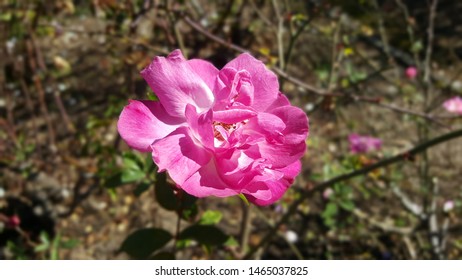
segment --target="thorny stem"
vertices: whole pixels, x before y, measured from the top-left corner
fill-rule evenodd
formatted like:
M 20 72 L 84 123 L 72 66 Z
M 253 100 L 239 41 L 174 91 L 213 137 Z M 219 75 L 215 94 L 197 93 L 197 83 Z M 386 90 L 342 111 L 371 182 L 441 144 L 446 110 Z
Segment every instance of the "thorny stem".
M 295 213 L 298 208 L 306 199 L 310 197 L 316 192 L 322 191 L 335 184 L 358 176 L 366 174 L 376 169 L 380 168 L 405 160 L 410 159 L 416 155 L 425 151 L 431 147 L 453 139 L 462 136 L 462 127 L 461 129 L 442 135 L 422 143 L 407 151 L 401 153 L 393 157 L 382 160 L 376 163 L 354 171 L 333 178 L 321 183 L 310 189 L 302 192 L 300 198 L 293 202 L 286 214 L 282 216 L 272 229 L 265 235 L 259 244 L 251 249 L 244 257 L 244 259 L 250 259 L 254 255 L 256 251 L 270 241 L 277 231 L 279 227 L 288 221 L 291 216 Z

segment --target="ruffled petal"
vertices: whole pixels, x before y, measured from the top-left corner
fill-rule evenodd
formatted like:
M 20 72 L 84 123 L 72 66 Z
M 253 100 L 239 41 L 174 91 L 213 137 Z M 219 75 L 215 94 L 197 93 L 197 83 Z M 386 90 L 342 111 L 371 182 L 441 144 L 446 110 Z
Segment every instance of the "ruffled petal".
M 288 99 L 283 93 L 279 92 L 277 98 L 277 99 L 265 110 L 270 111 L 276 108 L 290 105 L 290 103 Z
M 151 146 L 153 159 L 159 168 L 159 172 L 167 170 L 170 176 L 176 184 L 181 185 L 193 174 L 197 172 L 200 168 L 208 163 L 212 157 L 211 153 L 206 150 L 203 146 L 195 142 L 189 128 L 185 127 L 180 127 L 164 138 L 154 142 Z
M 216 121 L 228 124 L 232 124 L 244 121 L 249 119 L 257 115 L 255 111 L 250 108 L 234 108 L 230 109 L 221 111 L 214 111 L 213 117 L 214 121 Z
M 267 69 L 265 65 L 260 61 L 245 52 L 225 65 L 224 69 L 229 67 L 237 70 L 238 71 L 245 70 L 251 75 L 250 79 L 253 89 L 252 107 L 258 111 L 264 111 L 277 99 L 279 91 L 279 85 L 277 77 L 274 73 Z
M 269 142 L 264 139 L 257 139 L 251 143 L 253 144 L 245 146 L 245 154 L 254 159 L 264 159 L 266 164 L 273 168 L 277 169 L 282 168 L 293 163 L 301 158 L 304 154 L 306 150 L 306 146 L 305 142 L 301 142 L 296 144 L 291 144 L 283 143 L 282 141 L 278 142 Z
M 200 75 L 191 67 L 199 63 L 196 62 L 190 63 L 184 59 L 180 50 L 175 50 L 167 57 L 156 57 L 149 66 L 140 73 L 158 97 L 160 101 L 170 115 L 178 117 L 183 117 L 184 115 L 186 104 L 191 104 L 198 108 L 201 112 L 210 108 L 214 101 L 214 96 L 211 90 L 207 84 L 212 82 L 209 79 L 205 81 L 200 77 L 211 71 L 209 67 L 204 67 L 204 63 L 197 70 Z
M 270 114 L 273 114 L 282 120 L 285 124 L 285 129 L 281 131 L 284 136 L 285 143 L 292 144 L 300 143 L 305 141 L 308 136 L 309 132 L 309 121 L 304 111 L 297 107 L 293 106 L 286 106 L 282 107 L 279 107 L 272 110 Z
M 192 59 L 187 61 L 189 65 L 195 72 L 207 85 L 210 89 L 213 89 L 215 85 L 216 79 L 218 75 L 219 71 L 213 64 L 205 60 L 199 59 Z
M 144 101 L 130 100 L 129 105 L 125 106 L 119 118 L 117 125 L 118 130 L 122 138 L 131 148 L 144 152 L 151 152 L 151 147 L 150 146 L 154 141 L 162 138 L 174 131 L 183 121 L 181 119 L 173 117 L 166 113 L 165 109 L 159 102 L 153 101 Z
M 213 111 L 209 110 L 202 113 L 197 113 L 195 107 L 190 104 L 187 104 L 185 112 L 185 116 L 190 129 L 195 138 L 200 141 L 203 146 L 208 148 L 213 149 L 214 143 L 214 139 L 212 123 Z
M 283 132 L 286 127 L 285 123 L 277 116 L 273 114 L 267 113 L 259 113 L 258 116 L 250 120 L 244 127 L 245 131 L 243 132 L 251 137 L 254 137 L 259 134 L 259 135 L 263 135 L 268 142 L 281 142 L 283 137 Z
M 212 159 L 208 164 L 202 167 L 180 186 L 183 190 L 192 195 L 198 197 L 214 196 L 221 197 L 226 197 L 230 196 L 237 195 L 239 192 L 231 187 L 226 183 L 223 180 L 218 173 L 215 164 Z
M 290 185 L 288 181 L 284 178 L 284 174 L 280 170 L 265 169 L 260 176 L 256 176 L 253 181 L 248 184 L 242 191 L 246 196 L 250 202 L 262 206 L 268 205 L 273 203 L 281 198 Z
M 254 93 L 254 89 L 253 84 L 251 80 L 251 75 L 248 71 L 244 70 L 239 71 L 231 67 L 227 67 L 222 69 L 219 73 L 215 83 L 214 91 L 216 98 L 216 102 L 214 106 L 215 111 L 227 109 L 235 103 L 237 104 L 241 104 L 245 106 L 250 106 L 253 102 Z

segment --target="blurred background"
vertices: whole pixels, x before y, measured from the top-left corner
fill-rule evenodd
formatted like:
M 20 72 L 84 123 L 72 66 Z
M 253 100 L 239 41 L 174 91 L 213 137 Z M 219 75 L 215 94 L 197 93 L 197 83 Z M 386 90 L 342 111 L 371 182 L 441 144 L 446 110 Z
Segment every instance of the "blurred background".
M 447 106 L 446 100 L 462 95 L 462 16 L 462 2 L 447 0 L 307 0 L 303 1 L 223 0 L 216 1 L 110 0 L 81 1 L 77 0 L 33 1 L 0 0 L 0 259 L 144 259 L 149 258 L 210 259 L 460 259 L 462 255 L 462 140 L 456 138 L 388 165 L 329 185 L 320 183 L 355 170 L 361 170 L 436 137 L 460 130 L 462 108 Z M 150 156 L 131 151 L 119 137 L 116 127 L 118 116 L 129 99 L 155 98 L 139 73 L 156 55 L 166 55 L 178 47 L 189 58 L 207 59 L 219 68 L 242 52 L 249 52 L 278 74 L 281 88 L 293 104 L 303 109 L 310 118 L 310 134 L 302 172 L 282 200 L 269 207 L 246 206 L 239 197 L 194 199 L 181 197 L 181 211 L 176 208 L 178 196 L 172 192 L 169 179 L 157 173 Z

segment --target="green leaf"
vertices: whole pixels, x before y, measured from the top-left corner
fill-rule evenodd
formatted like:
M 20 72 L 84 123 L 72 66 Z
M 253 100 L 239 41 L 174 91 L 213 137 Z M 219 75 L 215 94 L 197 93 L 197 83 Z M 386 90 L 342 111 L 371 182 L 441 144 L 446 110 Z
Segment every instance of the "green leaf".
M 119 251 L 126 252 L 133 259 L 148 259 L 151 254 L 155 251 L 163 247 L 172 239 L 172 235 L 168 232 L 162 229 L 154 228 L 144 228 L 136 231 L 129 235 L 124 241 Z
M 126 184 L 138 181 L 144 178 L 146 174 L 142 170 L 128 169 L 124 169 L 122 172 L 121 176 L 121 180 L 122 184 Z
M 58 260 L 59 258 L 59 246 L 61 238 L 61 233 L 58 233 L 56 237 L 53 239 L 51 248 L 50 253 L 50 259 L 53 260 Z
M 181 209 L 181 217 L 183 220 L 190 221 L 194 219 L 197 216 L 198 212 L 198 208 L 196 204 L 192 204 L 192 205 L 185 209 Z
M 164 172 L 162 173 L 157 174 L 156 179 L 155 190 L 156 198 L 158 202 L 161 206 L 167 210 L 173 211 L 178 209 L 178 206 L 177 197 L 175 196 L 173 186 L 167 182 L 166 177 L 166 173 Z
M 349 200 L 343 200 L 345 201 L 340 201 L 339 203 L 341 208 L 347 211 L 353 211 L 355 207 L 355 205 L 353 201 Z
M 124 169 L 124 170 L 117 172 L 111 176 L 106 180 L 105 185 L 108 188 L 115 188 L 120 186 L 123 185 L 135 182 L 145 178 L 146 174 L 141 170 Z
M 202 216 L 199 222 L 199 224 L 204 225 L 211 225 L 218 224 L 222 218 L 222 213 L 219 211 L 207 210 Z
M 226 242 L 225 241 L 224 245 L 230 247 L 235 247 L 239 246 L 239 242 L 233 237 L 231 235 Z
M 322 214 L 322 216 L 326 218 L 328 217 L 332 217 L 338 214 L 338 209 L 337 205 L 333 202 L 329 202 L 326 207 Z
M 123 160 L 124 169 L 140 170 L 141 169 L 137 161 L 129 157 L 124 157 Z
M 75 247 L 79 244 L 79 240 L 75 239 L 68 239 L 70 240 L 62 241 L 61 242 L 60 247 L 64 249 L 71 249 Z
M 228 237 L 223 231 L 216 227 L 211 225 L 192 225 L 181 232 L 179 238 L 182 239 L 193 239 L 201 244 L 206 245 L 220 245 L 225 243 L 228 239 Z
M 41 243 L 33 248 L 35 252 L 40 252 L 48 250 L 50 247 L 51 243 L 49 239 L 48 235 L 45 231 L 41 231 L 39 237 Z
M 137 184 L 136 189 L 134 191 L 135 196 L 139 197 L 142 194 L 149 189 L 150 186 L 151 185 L 145 182 L 140 182 L 142 183 Z

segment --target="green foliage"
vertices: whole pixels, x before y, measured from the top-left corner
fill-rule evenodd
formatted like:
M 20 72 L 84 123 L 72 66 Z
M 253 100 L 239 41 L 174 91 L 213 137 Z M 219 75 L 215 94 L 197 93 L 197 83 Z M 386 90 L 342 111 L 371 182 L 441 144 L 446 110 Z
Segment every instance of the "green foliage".
M 211 225 L 218 224 L 222 218 L 223 216 L 223 214 L 219 211 L 207 210 L 202 216 L 198 223 L 202 225 Z
M 201 225 L 197 224 L 189 227 L 185 229 L 180 233 L 179 238 L 182 239 L 191 239 L 195 240 L 201 244 L 208 246 L 215 246 L 224 244 L 228 240 L 229 236 L 225 234 L 222 230 L 212 225 Z
M 129 235 L 123 242 L 119 251 L 127 253 L 132 259 L 148 259 L 156 251 L 162 248 L 172 239 L 172 235 L 168 232 L 162 229 L 156 228 L 144 228 L 136 231 Z
M 59 253 L 60 249 L 71 249 L 78 245 L 79 241 L 75 239 L 63 240 L 62 239 L 61 233 L 59 233 L 51 240 L 46 232 L 42 231 L 39 236 L 40 242 L 37 246 L 34 247 L 34 251 L 37 253 L 42 253 L 45 259 L 55 260 L 59 260 Z

